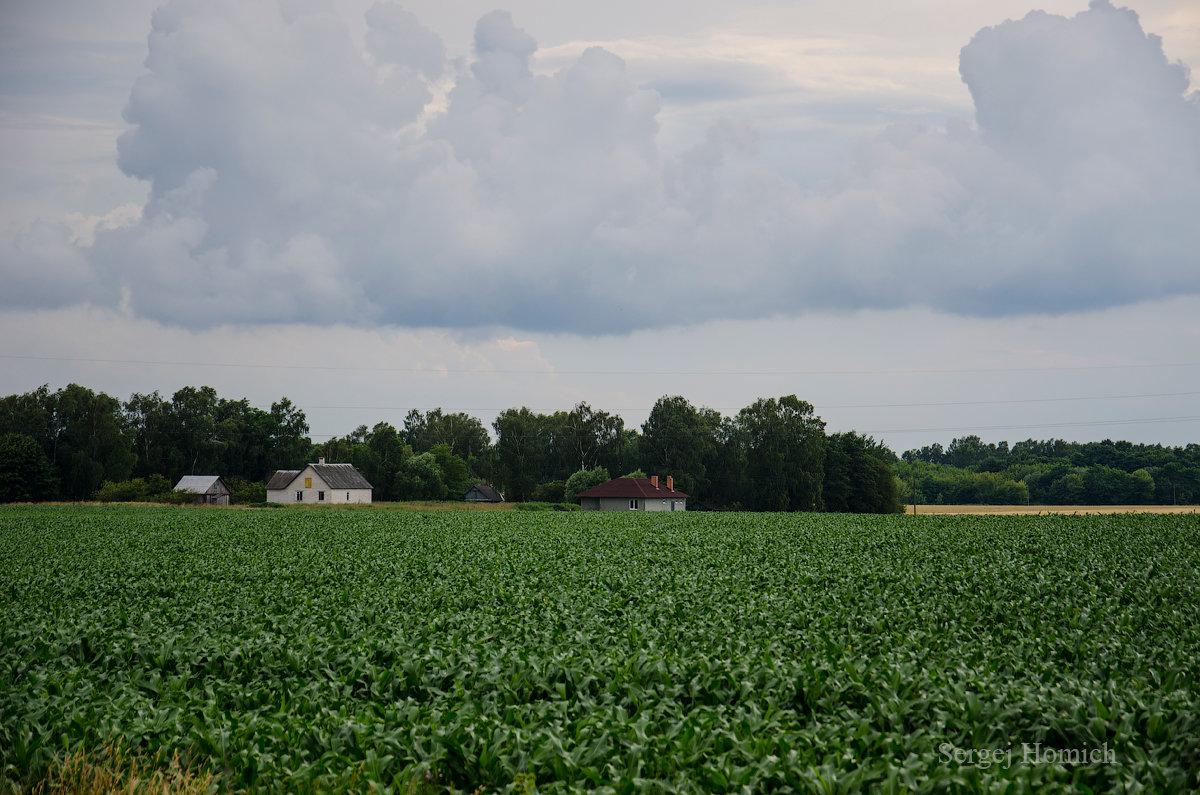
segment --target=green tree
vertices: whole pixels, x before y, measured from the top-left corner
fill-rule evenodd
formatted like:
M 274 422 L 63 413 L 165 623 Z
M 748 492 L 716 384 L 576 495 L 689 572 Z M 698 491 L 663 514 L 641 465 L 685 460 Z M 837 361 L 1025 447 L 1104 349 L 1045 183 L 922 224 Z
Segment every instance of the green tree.
M 53 413 L 53 398 L 48 386 L 44 385 L 28 393 L 11 395 L 0 398 L 0 434 L 15 433 L 29 436 L 35 440 L 51 460 L 51 425 Z
M 416 409 L 410 410 L 405 419 L 402 435 L 404 441 L 417 453 L 429 451 L 436 445 L 443 444 L 448 446 L 453 454 L 468 462 L 484 454 L 489 444 L 488 434 L 483 424 L 476 418 L 462 412 L 446 414 L 439 407 L 424 413 Z
M 292 469 L 301 467 L 306 463 L 311 442 L 308 437 L 309 427 L 304 413 L 287 398 L 284 397 L 270 406 L 270 414 L 274 424 L 270 438 L 270 459 L 273 463 L 271 469 Z
M 564 491 L 566 482 L 559 480 L 538 484 L 531 494 L 531 499 L 536 502 L 541 502 L 557 503 L 565 501 Z
M 501 412 L 493 424 L 497 437 L 498 468 L 504 492 L 508 498 L 514 501 L 527 501 L 540 479 L 546 456 L 547 444 L 550 440 L 547 418 L 523 407 L 519 409 L 511 408 Z
M 823 466 L 825 447 L 824 422 L 815 416 L 812 405 L 789 394 L 779 399 L 760 399 L 738 413 L 738 422 L 746 444 L 747 468 L 746 506 L 756 510 L 780 511 L 793 510 L 813 511 L 822 509 Z
M 623 419 L 603 411 L 594 410 L 585 402 L 579 402 L 566 416 L 560 432 L 562 436 L 561 443 L 575 470 L 594 469 L 602 463 L 619 464 L 621 447 L 625 440 Z
M 124 404 L 123 409 L 125 432 L 131 436 L 131 443 L 137 456 L 133 472 L 143 477 L 153 473 L 163 473 L 167 472 L 168 442 L 166 431 L 169 420 L 170 404 L 156 391 L 149 394 L 134 393 Z
M 403 464 L 396 476 L 396 489 L 399 500 L 446 500 L 448 490 L 444 475 L 432 451 L 414 455 Z
M 436 444 L 429 452 L 437 464 L 446 487 L 446 494 L 444 498 L 455 500 L 461 500 L 474 481 L 469 472 L 467 464 L 460 456 L 454 454 L 449 444 Z
M 60 494 L 68 499 L 81 500 L 88 499 L 104 480 L 121 481 L 130 478 L 135 457 L 129 438 L 123 431 L 124 422 L 120 402 L 102 392 L 98 393 L 76 384 L 71 384 L 47 397 L 50 417 L 47 454 L 55 468 L 60 481 Z
M 853 432 L 828 435 L 824 463 L 824 481 L 822 489 L 825 510 L 835 512 L 870 513 L 895 513 L 901 510 L 898 487 L 892 464 L 895 458 L 892 452 L 869 437 L 861 436 Z
M 602 467 L 597 467 L 590 470 L 582 469 L 572 474 L 568 479 L 563 490 L 563 497 L 565 501 L 579 503 L 578 494 L 593 487 L 607 482 L 611 479 L 608 470 Z
M 172 397 L 168 414 L 167 433 L 170 440 L 167 475 L 170 480 L 177 481 L 182 475 L 208 474 L 216 469 L 219 440 L 216 433 L 218 395 L 213 387 L 203 386 L 198 388 L 189 386 L 176 391 Z
M 664 476 L 672 475 L 678 489 L 694 497 L 704 493 L 708 482 L 706 460 L 710 460 L 715 446 L 713 422 L 710 416 L 703 413 L 681 396 L 664 396 L 657 401 L 642 428 L 642 434 L 638 444 L 640 468 L 650 473 Z
M 1048 494 L 1049 504 L 1064 505 L 1078 505 L 1085 502 L 1085 483 L 1082 475 L 1077 472 L 1071 472 L 1055 480 L 1050 487 Z
M 5 433 L 0 438 L 0 503 L 13 502 L 35 502 L 53 499 L 56 495 L 58 486 L 53 466 L 37 441 L 27 434 Z

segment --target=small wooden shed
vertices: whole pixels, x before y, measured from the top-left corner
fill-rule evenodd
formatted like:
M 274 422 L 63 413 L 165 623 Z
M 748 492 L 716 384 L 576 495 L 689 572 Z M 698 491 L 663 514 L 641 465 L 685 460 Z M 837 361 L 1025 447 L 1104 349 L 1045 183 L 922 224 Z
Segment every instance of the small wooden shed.
M 174 491 L 188 493 L 196 496 L 196 501 L 203 504 L 220 505 L 230 505 L 231 491 L 221 477 L 213 475 L 189 475 L 182 477 L 174 487 Z
M 464 501 L 487 502 L 505 502 L 504 495 L 490 485 L 483 483 L 477 483 L 470 488 L 464 496 Z

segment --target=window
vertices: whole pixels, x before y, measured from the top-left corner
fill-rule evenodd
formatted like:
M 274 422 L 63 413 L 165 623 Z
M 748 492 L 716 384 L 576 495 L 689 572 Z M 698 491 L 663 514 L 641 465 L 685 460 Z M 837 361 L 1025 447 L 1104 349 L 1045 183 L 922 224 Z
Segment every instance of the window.
M 325 499 L 325 492 L 323 491 L 318 491 L 318 501 L 324 501 Z
M 298 490 L 297 492 L 296 490 L 296 501 L 303 501 L 303 492 L 302 490 Z
M 638 499 L 630 499 L 629 504 L 629 510 L 638 510 Z
M 305 488 L 307 489 L 311 489 L 312 487 L 312 479 L 311 477 L 307 477 L 306 479 L 305 477 Z
M 346 501 L 350 501 L 351 496 L 350 493 L 351 492 L 346 492 Z

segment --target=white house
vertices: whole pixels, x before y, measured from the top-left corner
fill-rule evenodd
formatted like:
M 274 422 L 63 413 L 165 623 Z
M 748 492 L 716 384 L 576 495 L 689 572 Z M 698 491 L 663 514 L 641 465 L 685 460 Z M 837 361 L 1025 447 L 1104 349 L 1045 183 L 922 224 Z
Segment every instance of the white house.
M 174 487 L 174 491 L 188 493 L 196 496 L 196 501 L 203 504 L 224 505 L 230 505 L 231 492 L 229 488 L 219 476 L 209 475 L 189 475 L 182 477 Z
M 277 470 L 266 484 L 267 502 L 280 503 L 305 503 L 326 504 L 371 503 L 373 487 L 357 470 L 352 464 L 327 464 L 322 457 L 317 464 L 309 464 L 302 470 Z
M 688 495 L 673 488 L 673 477 L 668 476 L 664 484 L 660 485 L 658 476 L 647 478 L 618 478 L 579 493 L 582 510 L 624 511 L 629 510 L 660 511 L 685 511 Z

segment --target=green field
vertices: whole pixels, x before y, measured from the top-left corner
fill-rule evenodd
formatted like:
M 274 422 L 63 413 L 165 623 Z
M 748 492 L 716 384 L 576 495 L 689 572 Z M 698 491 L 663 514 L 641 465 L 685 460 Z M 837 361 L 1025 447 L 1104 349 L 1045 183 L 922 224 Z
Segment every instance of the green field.
M 1019 792 L 1196 791 L 1200 786 L 1200 523 L 1194 515 L 941 517 L 750 514 L 437 513 L 105 507 L 2 507 L 0 511 L 0 752 L 6 788 L 30 789 L 67 752 L 94 753 L 116 739 L 153 765 L 180 751 L 186 764 L 218 773 L 223 789 L 384 791 L 833 792 L 886 791 Z

